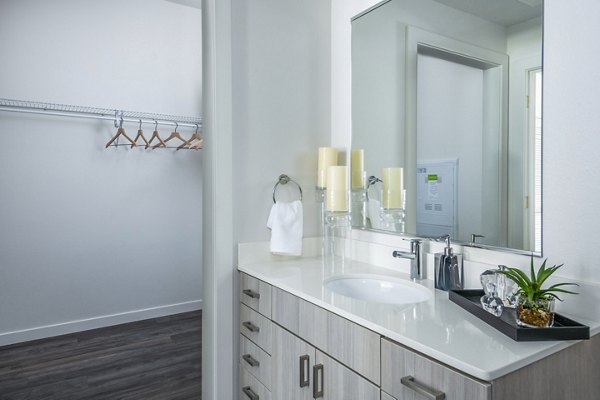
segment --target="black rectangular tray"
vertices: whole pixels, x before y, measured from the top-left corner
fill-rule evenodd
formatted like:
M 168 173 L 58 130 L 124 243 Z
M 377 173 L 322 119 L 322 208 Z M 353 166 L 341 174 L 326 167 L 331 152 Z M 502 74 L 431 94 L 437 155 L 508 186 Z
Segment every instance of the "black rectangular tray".
M 554 326 L 546 328 L 530 328 L 517 325 L 516 320 L 516 309 L 505 308 L 501 316 L 497 317 L 483 309 L 480 302 L 480 298 L 484 295 L 484 290 L 479 290 L 453 290 L 449 291 L 449 299 L 469 312 L 516 341 L 541 341 L 574 340 L 589 339 L 590 335 L 589 331 L 589 327 L 556 313 L 554 317 Z

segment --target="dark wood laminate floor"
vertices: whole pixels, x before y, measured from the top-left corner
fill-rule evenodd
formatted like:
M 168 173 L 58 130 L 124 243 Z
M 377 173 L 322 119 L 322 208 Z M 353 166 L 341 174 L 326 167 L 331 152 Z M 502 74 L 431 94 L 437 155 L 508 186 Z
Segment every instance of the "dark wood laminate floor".
M 119 400 L 201 400 L 201 311 L 197 311 L 82 332 L 20 344 L 0 347 L 0 400 Z

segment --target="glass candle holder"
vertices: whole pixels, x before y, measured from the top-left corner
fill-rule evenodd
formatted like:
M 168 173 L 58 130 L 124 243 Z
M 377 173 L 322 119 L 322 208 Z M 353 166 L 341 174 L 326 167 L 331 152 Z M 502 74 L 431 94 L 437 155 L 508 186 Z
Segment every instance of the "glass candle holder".
M 357 228 L 363 228 L 367 227 L 367 196 L 366 187 L 360 188 L 353 188 L 351 192 L 352 222 L 352 227 Z
M 352 240 L 351 235 L 352 221 L 350 212 L 340 212 L 326 211 L 325 215 L 323 249 L 324 250 L 323 259 L 323 279 L 343 274 L 351 264 L 352 250 Z
M 325 211 L 326 203 L 325 199 L 326 193 L 326 188 L 316 187 L 316 198 L 318 218 L 320 230 L 320 237 L 324 236 L 324 229 L 323 229 L 325 221 Z
M 402 190 L 401 201 L 400 207 L 388 208 L 382 208 L 380 216 L 384 229 L 388 231 L 399 233 L 405 233 L 405 206 L 406 190 Z

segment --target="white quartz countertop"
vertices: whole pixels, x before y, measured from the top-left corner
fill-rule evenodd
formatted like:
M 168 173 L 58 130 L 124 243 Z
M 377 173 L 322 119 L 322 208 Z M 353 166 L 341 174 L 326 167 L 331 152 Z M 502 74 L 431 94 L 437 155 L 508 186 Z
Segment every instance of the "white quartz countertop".
M 322 285 L 321 258 L 300 258 L 296 260 L 257 263 L 238 266 L 239 270 L 350 320 L 441 362 L 482 380 L 491 381 L 572 345 L 578 341 L 559 341 L 517 342 L 506 336 L 449 300 L 447 292 L 434 289 L 433 281 L 425 280 L 417 282 L 433 292 L 430 299 L 420 303 L 403 305 L 375 303 L 343 296 L 329 290 Z M 408 280 L 408 275 L 388 269 L 354 262 L 345 274 L 369 274 L 384 275 Z M 600 331 L 600 323 L 579 318 L 574 319 L 589 326 L 591 335 Z

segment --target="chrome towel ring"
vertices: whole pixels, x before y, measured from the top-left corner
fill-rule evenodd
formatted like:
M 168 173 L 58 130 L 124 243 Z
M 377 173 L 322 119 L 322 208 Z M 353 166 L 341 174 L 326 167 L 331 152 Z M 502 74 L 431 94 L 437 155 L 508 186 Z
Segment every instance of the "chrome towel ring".
M 299 189 L 300 197 L 300 201 L 302 201 L 303 195 L 301 186 L 295 181 L 288 176 L 284 174 L 281 174 L 273 188 L 273 192 L 272 196 L 273 198 L 273 202 L 276 203 L 276 191 L 279 184 L 284 185 L 289 183 L 290 182 L 294 183 L 298 188 Z

